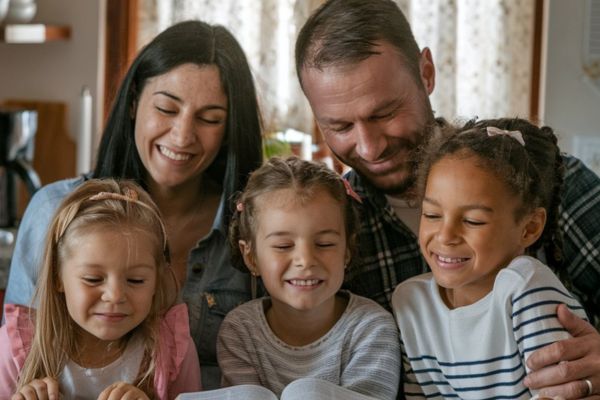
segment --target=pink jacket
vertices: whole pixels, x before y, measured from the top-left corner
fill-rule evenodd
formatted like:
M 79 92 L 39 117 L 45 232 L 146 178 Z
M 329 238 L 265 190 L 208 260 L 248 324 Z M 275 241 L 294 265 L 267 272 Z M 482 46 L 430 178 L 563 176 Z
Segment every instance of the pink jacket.
M 190 335 L 187 307 L 185 304 L 178 304 L 169 309 L 162 321 L 159 330 L 159 337 L 160 355 L 156 362 L 156 369 L 154 381 L 156 393 L 159 399 L 164 400 L 174 399 L 179 393 L 201 391 L 200 378 L 200 368 L 195 346 Z M 17 305 L 7 304 L 4 309 L 5 325 L 0 328 L 0 400 L 10 399 L 15 390 L 19 372 L 23 366 L 31 346 L 33 335 L 33 325 L 30 308 Z

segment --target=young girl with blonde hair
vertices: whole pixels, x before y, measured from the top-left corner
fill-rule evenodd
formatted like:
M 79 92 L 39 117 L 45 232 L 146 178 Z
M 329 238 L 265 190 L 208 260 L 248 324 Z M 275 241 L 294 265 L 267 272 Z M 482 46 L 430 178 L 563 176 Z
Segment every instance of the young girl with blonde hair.
M 177 296 L 173 278 L 169 273 L 169 251 L 165 229 L 157 208 L 146 192 L 133 181 L 88 180 L 68 196 L 57 210 L 48 233 L 42 267 L 36 290 L 36 310 L 10 304 L 5 307 L 6 323 L 0 330 L 0 398 L 25 399 L 48 398 L 92 398 L 96 399 L 147 398 L 170 399 L 182 392 L 200 390 L 200 372 L 196 350 L 189 334 L 186 304 L 171 305 Z

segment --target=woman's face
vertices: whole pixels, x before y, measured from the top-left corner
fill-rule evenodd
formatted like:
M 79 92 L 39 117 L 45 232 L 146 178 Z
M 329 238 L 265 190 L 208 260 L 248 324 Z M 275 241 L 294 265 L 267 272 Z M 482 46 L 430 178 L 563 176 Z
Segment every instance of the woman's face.
M 197 65 L 189 63 L 179 66 L 164 74 L 148 79 L 142 92 L 136 110 L 135 143 L 142 162 L 148 173 L 149 185 L 165 188 L 175 188 L 198 179 L 214 160 L 220 149 L 225 133 L 227 110 L 227 97 L 221 85 L 219 69 L 214 65 Z

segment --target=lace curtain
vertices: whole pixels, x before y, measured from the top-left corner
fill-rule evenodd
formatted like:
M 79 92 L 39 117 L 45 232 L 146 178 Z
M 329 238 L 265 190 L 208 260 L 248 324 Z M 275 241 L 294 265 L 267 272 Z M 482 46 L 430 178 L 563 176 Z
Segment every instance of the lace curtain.
M 419 46 L 431 48 L 436 66 L 436 87 L 431 99 L 436 115 L 451 119 L 456 118 L 516 116 L 527 117 L 529 110 L 534 1 L 526 0 L 396 0 L 411 22 Z M 200 19 L 225 26 L 234 34 L 247 54 L 256 81 L 267 130 L 273 131 L 291 128 L 305 132 L 312 131 L 312 114 L 298 84 L 294 67 L 294 42 L 298 31 L 310 13 L 323 0 L 141 0 L 139 46 L 147 43 L 154 35 L 176 22 L 189 19 Z
M 532 66 L 534 1 L 525 0 L 395 0 L 409 17 L 418 45 L 431 48 L 436 66 L 436 86 L 431 98 L 432 106 L 438 116 L 449 118 L 460 118 L 529 117 L 529 112 Z

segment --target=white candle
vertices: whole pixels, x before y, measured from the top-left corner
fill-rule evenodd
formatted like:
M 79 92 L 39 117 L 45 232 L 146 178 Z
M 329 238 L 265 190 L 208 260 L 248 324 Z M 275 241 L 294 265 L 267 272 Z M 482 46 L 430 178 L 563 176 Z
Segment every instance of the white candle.
M 92 167 L 92 97 L 88 87 L 84 86 L 81 93 L 80 114 L 80 124 L 79 135 L 77 145 L 77 174 L 83 174 L 91 171 Z

